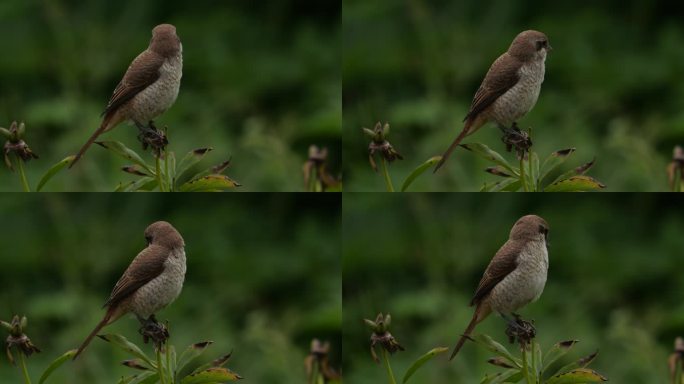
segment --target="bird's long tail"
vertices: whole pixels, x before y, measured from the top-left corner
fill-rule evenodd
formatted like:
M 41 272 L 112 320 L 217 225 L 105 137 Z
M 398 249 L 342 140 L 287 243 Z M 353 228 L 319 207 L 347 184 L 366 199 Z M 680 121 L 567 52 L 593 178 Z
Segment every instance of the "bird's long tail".
M 72 359 L 75 360 L 79 356 L 88 345 L 96 334 L 106 325 L 108 324 L 112 316 L 113 312 L 110 308 L 108 310 L 104 317 L 91 333 L 88 336 L 85 340 L 81 345 Z
M 461 132 L 452 143 L 442 156 L 441 160 L 437 164 L 434 169 L 433 173 L 436 173 L 444 164 L 451 154 L 460 143 L 470 132 L 471 128 L 471 124 L 467 121 L 466 124 Z
M 95 141 L 101 134 L 107 130 L 111 117 L 110 115 L 106 115 L 102 122 L 101 126 L 99 127 L 82 147 L 79 151 L 74 159 L 69 166 L 69 168 L 73 167 L 76 162 L 80 159 L 87 150 Z
M 474 329 L 477 324 L 483 320 L 490 312 L 484 308 L 482 304 L 478 304 L 474 314 L 470 322 L 460 338 L 453 351 L 449 359 L 452 360 L 460 350 Z

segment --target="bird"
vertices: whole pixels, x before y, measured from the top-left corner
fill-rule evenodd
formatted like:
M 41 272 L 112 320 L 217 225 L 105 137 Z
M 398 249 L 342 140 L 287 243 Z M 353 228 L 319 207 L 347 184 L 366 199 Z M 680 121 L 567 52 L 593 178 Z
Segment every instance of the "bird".
M 468 112 L 464 119 L 464 128 L 444 153 L 435 168 L 433 173 L 442 167 L 452 152 L 466 136 L 472 134 L 489 121 L 494 121 L 505 133 L 510 133 L 512 129 L 517 129 L 516 121 L 529 112 L 536 104 L 545 74 L 545 60 L 548 52 L 552 50 L 547 37 L 544 33 L 533 30 L 526 30 L 517 35 L 506 52 L 501 55 L 493 62 L 480 86 L 475 94 Z
M 80 355 L 94 337 L 103 327 L 112 323 L 127 313 L 133 312 L 141 323 L 154 321 L 154 313 L 172 303 L 179 295 L 182 289 L 186 270 L 185 244 L 181 235 L 170 223 L 163 221 L 158 221 L 151 224 L 146 228 L 144 233 L 147 245 L 133 260 L 115 285 L 103 308 L 107 308 L 105 315 L 81 345 L 74 356 L 74 360 Z
M 83 146 L 70 164 L 69 169 L 82 157 L 85 152 L 101 134 L 112 129 L 122 122 L 129 120 L 137 126 L 142 133 L 152 133 L 151 121 L 172 106 L 178 96 L 182 74 L 182 45 L 177 35 L 175 26 L 168 24 L 161 24 L 154 27 L 148 48 L 137 56 L 132 62 L 121 80 L 116 87 L 102 115 L 103 119 L 100 126 Z
M 451 355 L 450 360 L 454 358 L 476 326 L 493 312 L 500 314 L 504 318 L 528 304 L 537 300 L 542 294 L 547 278 L 547 273 L 549 264 L 547 243 L 549 227 L 546 221 L 537 215 L 526 215 L 517 220 L 510 231 L 509 238 L 494 256 L 485 271 L 470 303 L 475 309 L 472 319 L 456 345 Z

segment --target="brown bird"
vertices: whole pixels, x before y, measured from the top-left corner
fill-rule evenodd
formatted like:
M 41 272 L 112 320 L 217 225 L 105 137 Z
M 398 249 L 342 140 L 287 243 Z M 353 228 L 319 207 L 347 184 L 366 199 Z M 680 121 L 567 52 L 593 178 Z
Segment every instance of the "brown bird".
M 104 118 L 100 126 L 80 150 L 70 165 L 71 168 L 83 155 L 99 135 L 112 129 L 123 121 L 131 121 L 144 133 L 152 130 L 147 124 L 173 105 L 178 95 L 182 73 L 182 45 L 173 25 L 167 24 L 162 24 L 155 27 L 152 31 L 152 38 L 147 49 L 137 56 L 129 66 L 124 76 L 115 89 L 103 114 Z
M 169 222 L 159 221 L 148 226 L 144 232 L 147 245 L 133 260 L 116 284 L 104 305 L 107 309 L 105 316 L 89 335 L 74 356 L 74 360 L 84 350 L 94 336 L 105 326 L 110 324 L 129 312 L 133 312 L 141 323 L 154 320 L 153 314 L 175 300 L 181 292 L 186 271 L 186 258 L 184 248 L 184 240 L 176 229 Z
M 464 119 L 464 128 L 443 155 L 441 161 L 435 166 L 434 173 L 443 165 L 453 151 L 465 137 L 473 133 L 489 121 L 495 121 L 504 132 L 510 132 L 515 126 L 515 122 L 533 108 L 538 98 L 541 85 L 544 79 L 546 54 L 552 49 L 545 34 L 532 30 L 528 30 L 517 35 L 507 51 L 497 58 L 491 66 L 474 97 L 468 113 Z
M 510 314 L 529 303 L 538 300 L 546 284 L 548 265 L 547 239 L 549 227 L 545 220 L 535 215 L 527 215 L 519 219 L 511 229 L 508 241 L 499 249 L 487 267 L 470 304 L 476 306 L 473 317 L 457 344 L 449 360 L 454 358 L 478 323 L 482 322 L 491 312 L 497 312 L 505 318 Z

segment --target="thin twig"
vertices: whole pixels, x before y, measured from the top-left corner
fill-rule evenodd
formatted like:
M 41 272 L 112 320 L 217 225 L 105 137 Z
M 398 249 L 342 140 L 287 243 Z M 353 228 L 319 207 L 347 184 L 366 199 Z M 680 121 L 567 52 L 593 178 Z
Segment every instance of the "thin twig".
M 18 172 L 20 176 L 23 188 L 25 192 L 30 192 L 30 188 L 26 177 L 23 165 L 23 160 L 17 156 L 18 170 Z
M 160 159 L 158 155 L 155 159 L 156 163 L 156 176 L 158 183 L 160 192 L 164 192 L 164 188 L 161 173 Z
M 527 192 L 529 191 L 528 188 L 525 175 L 524 160 L 524 156 L 522 156 L 521 155 L 519 169 L 520 167 L 520 177 L 522 185 L 524 191 Z
M 162 362 L 161 357 L 161 353 L 160 348 L 155 348 L 156 350 L 157 363 L 157 367 L 159 379 L 160 384 L 165 384 L 165 376 L 163 370 Z
M 22 368 L 22 371 L 24 376 L 24 380 L 26 384 L 31 384 L 31 382 L 30 378 L 28 374 L 27 368 L 25 363 L 25 359 L 23 354 L 20 350 L 18 354 L 19 356 L 20 364 Z
M 527 360 L 527 353 L 523 343 L 522 355 L 523 353 L 522 359 L 522 363 L 523 375 L 527 384 L 531 384 L 529 376 Z
M 382 169 L 388 192 L 394 192 L 394 188 L 388 171 L 387 162 L 384 157 L 381 156 L 381 161 Z
M 391 368 L 387 354 L 387 351 L 383 348 L 381 348 L 385 364 L 389 379 L 389 383 L 392 384 L 396 384 L 396 380 L 395 380 L 393 372 Z

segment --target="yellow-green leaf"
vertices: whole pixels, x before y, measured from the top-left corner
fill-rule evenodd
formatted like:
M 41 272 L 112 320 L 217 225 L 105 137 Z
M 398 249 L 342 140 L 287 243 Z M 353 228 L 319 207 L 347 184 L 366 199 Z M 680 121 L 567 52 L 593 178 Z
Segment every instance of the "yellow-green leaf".
M 38 184 L 36 190 L 37 192 L 41 191 L 41 190 L 48 181 L 66 166 L 70 164 L 76 156 L 72 155 L 67 157 L 55 164 L 43 175 Z
M 209 175 L 185 183 L 180 186 L 180 192 L 209 192 L 226 190 L 241 186 L 241 185 L 227 176 L 223 175 Z
M 587 368 L 579 368 L 568 372 L 551 377 L 547 382 L 547 384 L 574 384 L 591 383 L 607 381 L 607 378 L 606 378 L 595 371 Z
M 546 192 L 580 192 L 597 190 L 605 188 L 605 185 L 589 176 L 583 175 L 575 176 L 556 182 L 548 186 L 543 190 Z
M 108 342 L 141 359 L 151 367 L 156 367 L 156 364 L 152 362 L 152 361 L 139 347 L 122 336 L 117 334 L 106 334 L 104 335 L 98 335 L 98 337 Z
M 401 192 L 405 192 L 408 187 L 414 182 L 416 178 L 426 171 L 428 169 L 441 160 L 442 156 L 436 156 L 429 159 L 425 162 L 413 170 L 405 180 L 401 188 Z
M 406 383 L 411 376 L 423 365 L 428 361 L 438 354 L 443 353 L 448 351 L 450 349 L 447 347 L 438 347 L 429 351 L 425 354 L 416 360 L 409 368 L 403 378 L 402 383 Z
M 485 347 L 499 356 L 504 358 L 513 364 L 517 367 L 521 367 L 522 365 L 521 361 L 513 356 L 504 346 L 494 340 L 486 334 L 479 334 L 471 337 L 477 343 Z
M 461 144 L 461 147 L 473 152 L 478 155 L 499 165 L 503 167 L 511 173 L 518 176 L 518 172 L 498 153 L 492 150 L 484 144 L 476 143 L 470 143 L 468 144 Z
M 242 379 L 242 377 L 226 368 L 220 368 L 212 368 L 196 373 L 187 376 L 181 380 L 181 384 L 201 384 L 220 383 Z
M 41 376 L 39 380 L 39 384 L 44 383 L 47 378 L 60 366 L 66 361 L 71 359 L 75 354 L 77 350 L 73 349 L 68 351 L 56 359 L 49 365 Z
M 95 143 L 119 156 L 141 166 L 151 174 L 156 174 L 152 167 L 150 166 L 134 151 L 125 146 L 123 143 L 116 141 L 104 141 Z

